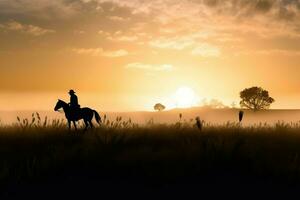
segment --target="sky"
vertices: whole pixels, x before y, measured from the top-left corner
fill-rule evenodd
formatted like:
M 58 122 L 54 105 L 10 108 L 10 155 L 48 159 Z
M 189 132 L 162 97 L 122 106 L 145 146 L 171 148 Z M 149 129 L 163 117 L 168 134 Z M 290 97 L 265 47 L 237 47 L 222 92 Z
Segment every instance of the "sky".
M 68 101 L 69 97 L 67 93 L 71 88 L 76 91 L 81 105 L 108 111 L 152 110 L 154 104 L 160 102 L 170 108 L 176 107 L 180 88 L 188 88 L 194 92 L 195 105 L 200 105 L 203 99 L 218 99 L 228 105 L 239 102 L 239 91 L 252 86 L 260 86 L 269 91 L 271 96 L 276 100 L 272 108 L 300 108 L 300 0 L 124 0 L 0 0 L 0 110 L 52 110 L 58 98 Z

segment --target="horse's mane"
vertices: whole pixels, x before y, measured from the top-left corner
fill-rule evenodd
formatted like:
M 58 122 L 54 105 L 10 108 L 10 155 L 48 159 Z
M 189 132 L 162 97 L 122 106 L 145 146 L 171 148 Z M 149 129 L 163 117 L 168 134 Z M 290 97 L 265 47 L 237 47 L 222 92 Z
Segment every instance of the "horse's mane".
M 68 104 L 64 101 L 60 99 L 57 100 L 62 103 L 67 105 Z

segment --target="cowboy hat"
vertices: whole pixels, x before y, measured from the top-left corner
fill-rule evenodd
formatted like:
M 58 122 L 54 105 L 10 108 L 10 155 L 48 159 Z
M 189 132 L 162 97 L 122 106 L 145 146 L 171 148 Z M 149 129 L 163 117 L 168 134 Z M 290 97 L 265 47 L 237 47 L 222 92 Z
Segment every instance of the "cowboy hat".
M 75 91 L 71 89 L 69 92 L 69 94 L 75 94 Z

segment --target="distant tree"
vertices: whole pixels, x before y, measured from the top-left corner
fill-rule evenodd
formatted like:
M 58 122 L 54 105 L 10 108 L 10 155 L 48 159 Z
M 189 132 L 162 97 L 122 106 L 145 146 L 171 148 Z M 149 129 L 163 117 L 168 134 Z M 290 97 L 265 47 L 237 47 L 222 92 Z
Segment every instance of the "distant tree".
M 208 102 L 206 98 L 205 98 L 201 101 L 201 105 L 204 107 L 207 107 L 208 106 Z
M 237 106 L 236 102 L 232 102 L 231 104 L 231 108 L 233 108 L 233 109 L 237 108 Z
M 217 99 L 211 99 L 208 105 L 209 107 L 215 109 L 219 109 L 226 108 L 226 107 L 223 103 L 223 102 Z
M 160 103 L 157 103 L 156 105 L 155 103 L 154 110 L 158 111 L 162 111 L 165 110 L 166 107 Z
M 242 99 L 240 102 L 240 104 L 242 108 L 247 108 L 252 110 L 257 111 L 264 109 L 268 109 L 270 106 L 275 100 L 271 97 L 270 98 L 269 93 L 268 91 L 263 89 L 260 87 L 250 87 L 252 88 L 247 88 L 240 92 L 240 98 Z

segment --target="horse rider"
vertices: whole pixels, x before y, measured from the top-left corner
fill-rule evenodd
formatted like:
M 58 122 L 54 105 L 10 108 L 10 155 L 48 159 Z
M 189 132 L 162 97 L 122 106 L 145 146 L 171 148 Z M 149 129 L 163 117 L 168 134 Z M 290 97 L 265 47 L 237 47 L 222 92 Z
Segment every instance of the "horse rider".
M 71 89 L 69 92 L 70 98 L 70 103 L 69 103 L 71 110 L 75 112 L 79 110 L 80 109 L 80 105 L 78 103 L 78 98 L 75 94 L 75 91 Z

